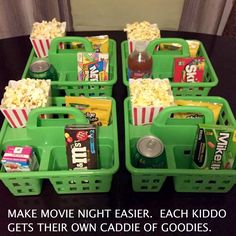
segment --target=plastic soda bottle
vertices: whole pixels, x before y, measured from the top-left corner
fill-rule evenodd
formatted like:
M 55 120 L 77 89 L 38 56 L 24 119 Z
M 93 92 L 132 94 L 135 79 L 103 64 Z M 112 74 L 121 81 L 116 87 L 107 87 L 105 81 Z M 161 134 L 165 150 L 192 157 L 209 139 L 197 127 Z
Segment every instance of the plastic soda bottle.
M 137 41 L 135 45 L 135 50 L 129 55 L 128 60 L 128 74 L 129 78 L 135 79 L 142 78 L 151 78 L 152 70 L 152 57 L 146 51 L 146 46 L 144 42 L 142 41 Z

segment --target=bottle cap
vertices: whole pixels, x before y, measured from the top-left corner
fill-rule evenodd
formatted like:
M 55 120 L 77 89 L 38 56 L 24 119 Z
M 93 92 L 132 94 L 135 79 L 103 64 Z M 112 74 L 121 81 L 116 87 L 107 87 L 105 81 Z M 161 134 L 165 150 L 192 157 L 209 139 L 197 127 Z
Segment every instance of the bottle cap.
M 142 52 L 146 50 L 146 45 L 144 41 L 137 41 L 135 45 L 135 50 L 139 52 Z

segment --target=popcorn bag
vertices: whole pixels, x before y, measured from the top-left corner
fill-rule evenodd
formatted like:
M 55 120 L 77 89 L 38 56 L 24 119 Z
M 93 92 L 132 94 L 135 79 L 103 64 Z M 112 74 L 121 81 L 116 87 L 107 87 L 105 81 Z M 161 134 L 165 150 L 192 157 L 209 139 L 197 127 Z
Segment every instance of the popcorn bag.
M 36 54 L 39 58 L 47 57 L 50 46 L 52 40 L 57 37 L 61 37 L 65 36 L 66 30 L 66 22 L 64 22 L 60 23 L 54 19 L 53 20 L 48 22 L 46 21 L 42 21 L 41 23 L 37 22 L 34 23 L 30 37 L 30 40 Z M 60 44 L 58 48 L 64 48 L 64 44 Z
M 175 105 L 173 95 L 170 84 L 168 79 L 158 79 L 160 78 L 153 79 L 147 78 L 149 79 L 130 79 L 129 82 L 130 91 L 131 99 L 132 121 L 133 125 L 143 125 L 152 123 L 156 116 L 166 107 L 170 106 Z
M 22 108 L 14 108 L 16 109 L 10 108 L 1 108 L 1 110 L 3 114 L 9 123 L 12 128 L 20 128 L 25 127 L 26 123 L 28 119 L 28 115 L 31 110 L 32 109 Z
M 152 122 L 157 115 L 161 112 L 163 108 L 162 106 L 158 107 L 152 106 L 146 106 L 140 107 L 132 106 L 132 117 L 133 125 L 143 125 L 152 123 Z
M 6 119 L 12 128 L 21 128 L 25 127 L 28 120 L 28 116 L 31 110 L 40 107 L 44 107 L 50 105 L 50 80 L 43 80 L 25 79 L 17 81 L 10 80 L 8 85 L 5 89 L 4 97 L 1 101 L 0 109 Z M 41 118 L 46 118 L 43 114 Z
M 145 21 L 141 22 L 135 22 L 131 24 L 127 24 L 125 29 L 123 30 L 128 33 L 127 34 L 128 44 L 128 48 L 129 54 L 133 52 L 135 50 L 135 46 L 138 40 L 139 41 L 143 41 L 146 46 L 153 40 L 161 37 L 160 35 L 160 31 L 157 25 L 158 24 L 150 24 L 149 22 Z M 158 47 L 155 49 L 158 50 Z

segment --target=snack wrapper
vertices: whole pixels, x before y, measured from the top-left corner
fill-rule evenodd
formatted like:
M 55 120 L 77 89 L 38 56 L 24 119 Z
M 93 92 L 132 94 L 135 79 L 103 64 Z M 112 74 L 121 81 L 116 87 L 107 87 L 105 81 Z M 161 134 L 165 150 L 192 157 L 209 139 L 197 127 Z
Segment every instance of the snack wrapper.
M 192 57 L 197 57 L 198 52 L 200 45 L 200 41 L 196 40 L 186 40 L 189 46 L 189 50 L 191 58 Z
M 108 126 L 111 112 L 112 105 L 112 101 L 108 99 L 99 98 L 101 99 L 96 98 L 76 97 L 65 96 L 65 100 L 66 106 L 70 106 L 75 107 L 81 110 L 85 115 L 88 120 L 89 118 L 90 124 L 95 124 L 99 126 Z
M 208 108 L 213 112 L 215 124 L 218 120 L 218 118 L 222 108 L 223 104 L 217 103 L 206 102 L 202 101 L 198 101 L 186 100 L 176 99 L 175 102 L 176 105 L 181 106 L 189 106 L 206 107 Z M 186 119 L 187 118 L 197 118 L 202 116 L 202 114 L 194 113 L 175 113 L 174 116 L 174 118 Z
M 100 35 L 96 36 L 92 36 L 84 37 L 90 41 L 95 52 L 100 53 L 109 53 L 109 36 L 107 35 Z M 83 44 L 79 42 L 72 42 L 71 44 L 71 48 L 74 49 L 79 49 L 83 48 Z
M 4 97 L 1 101 L 0 109 L 12 128 L 22 128 L 26 125 L 30 111 L 35 108 L 40 107 L 45 107 L 50 105 L 50 85 L 52 81 L 48 80 L 21 79 L 23 80 L 16 81 L 10 80 L 8 85 L 5 89 Z M 46 118 L 43 114 L 41 118 Z
M 128 48 L 129 54 L 133 52 L 135 50 L 135 46 L 138 40 L 139 41 L 143 41 L 146 46 L 153 40 L 161 37 L 160 35 L 160 31 L 157 25 L 158 24 L 152 24 L 147 21 L 142 21 L 144 22 L 135 22 L 131 24 L 127 24 L 125 29 L 123 30 L 128 33 L 127 34 L 128 44 Z M 158 50 L 158 47 L 155 49 Z
M 143 125 L 152 123 L 153 119 L 166 107 L 170 106 L 175 105 L 173 95 L 170 84 L 168 79 L 161 79 L 157 78 L 155 79 L 130 79 L 129 82 L 130 91 L 131 99 L 132 119 L 133 125 Z
M 42 21 L 41 23 L 37 22 L 34 23 L 30 37 L 30 40 L 35 52 L 37 57 L 42 58 L 47 57 L 50 46 L 52 40 L 57 37 L 61 37 L 65 36 L 66 32 L 66 22 L 61 22 L 63 23 L 57 22 L 54 18 L 53 20 L 48 22 L 46 21 Z M 60 43 L 59 48 L 64 48 L 64 44 Z

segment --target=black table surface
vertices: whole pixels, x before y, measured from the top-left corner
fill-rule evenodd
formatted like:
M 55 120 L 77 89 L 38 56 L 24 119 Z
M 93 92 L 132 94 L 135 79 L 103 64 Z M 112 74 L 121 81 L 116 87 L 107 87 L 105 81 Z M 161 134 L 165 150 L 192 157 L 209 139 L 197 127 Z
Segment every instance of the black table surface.
M 110 38 L 115 39 L 117 43 L 118 80 L 114 87 L 113 96 L 117 102 L 119 141 L 120 168 L 113 178 L 112 187 L 110 193 L 82 194 L 60 195 L 56 194 L 49 182 L 44 182 L 42 191 L 39 196 L 16 197 L 12 195 L 4 185 L 0 182 L 0 235 L 23 234 L 25 226 L 26 231 L 31 231 L 24 224 L 18 225 L 9 223 L 34 223 L 38 222 L 51 223 L 64 223 L 68 226 L 67 231 L 54 233 L 54 235 L 65 235 L 76 234 L 68 227 L 73 223 L 93 223 L 97 226 L 95 234 L 93 230 L 83 233 L 79 230 L 77 235 L 87 235 L 104 234 L 100 227 L 103 222 L 118 226 L 122 224 L 123 230 L 116 229 L 116 235 L 145 235 L 149 228 L 154 230 L 149 232 L 154 235 L 169 235 L 173 230 L 173 234 L 190 235 L 200 234 L 211 235 L 236 235 L 236 228 L 234 228 L 234 222 L 236 218 L 236 204 L 234 203 L 236 195 L 236 186 L 229 193 L 177 193 L 174 189 L 172 179 L 168 179 L 160 191 L 156 193 L 137 193 L 132 191 L 130 175 L 126 169 L 124 163 L 125 155 L 124 138 L 123 105 L 123 100 L 127 96 L 126 89 L 122 82 L 121 59 L 120 43 L 126 39 L 126 33 L 119 31 L 106 31 L 104 32 L 68 32 L 68 35 L 73 35 L 82 36 L 108 34 Z M 236 83 L 236 66 L 234 57 L 236 50 L 236 40 L 231 38 L 202 34 L 182 32 L 162 31 L 162 37 L 176 37 L 188 39 L 196 39 L 202 41 L 214 68 L 219 79 L 219 84 L 211 90 L 209 95 L 214 95 L 223 97 L 228 100 L 235 115 L 236 109 L 235 89 Z M 0 89 L 2 95 L 4 92 L 4 88 L 10 79 L 16 80 L 20 79 L 27 61 L 31 48 L 31 44 L 28 36 L 18 37 L 0 40 L 0 52 L 1 56 L 0 69 L 1 76 Z M 112 213 L 108 219 L 100 217 L 81 219 L 70 219 L 69 217 L 44 219 L 20 218 L 9 218 L 8 213 L 9 209 L 17 209 L 23 211 L 27 209 L 62 209 L 67 210 L 72 209 L 76 210 L 81 209 L 96 209 L 100 210 L 111 209 Z M 115 217 L 115 210 L 120 210 L 124 209 L 128 210 L 133 209 L 148 210 L 150 218 L 121 218 Z M 197 209 L 203 209 L 212 215 L 205 217 L 196 218 L 188 217 L 178 218 L 180 212 L 188 211 L 189 213 Z M 140 224 L 141 230 L 125 232 L 125 222 L 129 227 L 135 224 Z M 33 233 L 36 235 L 48 235 L 52 234 L 48 228 L 47 232 L 39 232 L 35 227 Z M 160 213 L 169 210 L 171 210 L 173 218 L 170 216 L 166 218 Z M 192 232 L 178 232 L 185 228 Z M 113 231 L 111 229 L 106 235 L 111 235 Z M 222 214 L 215 217 L 216 212 Z M 15 229 L 15 234 L 9 231 Z M 2 124 L 3 117 L 1 113 L 1 123 Z M 59 231 L 58 228 L 53 231 Z M 175 229 L 179 227 L 179 231 Z M 169 230 L 166 234 L 165 230 Z

